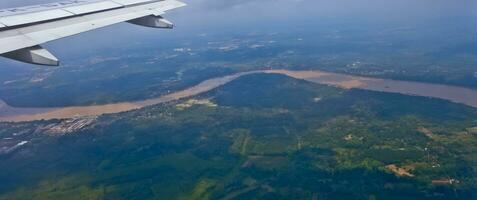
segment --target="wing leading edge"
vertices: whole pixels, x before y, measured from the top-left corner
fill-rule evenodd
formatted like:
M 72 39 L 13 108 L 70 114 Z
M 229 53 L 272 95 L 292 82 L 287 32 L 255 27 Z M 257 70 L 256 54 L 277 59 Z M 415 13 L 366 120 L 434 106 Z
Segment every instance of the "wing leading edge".
M 55 66 L 60 65 L 58 59 L 40 45 L 44 43 L 122 22 L 127 22 L 138 25 L 157 28 L 173 28 L 173 24 L 161 16 L 167 11 L 185 6 L 186 4 L 176 0 L 72 0 L 62 2 L 26 7 L 0 10 L 0 56 L 20 61 L 34 64 Z

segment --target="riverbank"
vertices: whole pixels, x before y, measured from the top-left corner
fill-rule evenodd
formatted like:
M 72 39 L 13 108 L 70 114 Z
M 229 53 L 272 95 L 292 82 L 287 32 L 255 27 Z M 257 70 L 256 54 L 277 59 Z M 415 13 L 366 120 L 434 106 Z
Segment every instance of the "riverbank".
M 173 101 L 194 96 L 211 90 L 228 83 L 240 77 L 251 74 L 260 73 L 266 73 L 281 74 L 300 79 L 320 84 L 324 84 L 347 89 L 361 89 L 373 91 L 419 96 L 442 99 L 461 104 L 477 108 L 477 90 L 460 87 L 436 84 L 393 80 L 365 77 L 318 71 L 302 71 L 280 70 L 264 70 L 256 71 L 244 72 L 222 77 L 210 79 L 190 88 L 151 99 L 141 101 L 106 104 L 105 105 L 83 106 L 62 107 L 54 108 L 18 108 L 9 106 L 0 101 L 0 122 L 19 122 L 40 120 L 61 119 L 89 116 L 97 116 L 105 114 L 119 113 L 143 108 L 149 106 Z

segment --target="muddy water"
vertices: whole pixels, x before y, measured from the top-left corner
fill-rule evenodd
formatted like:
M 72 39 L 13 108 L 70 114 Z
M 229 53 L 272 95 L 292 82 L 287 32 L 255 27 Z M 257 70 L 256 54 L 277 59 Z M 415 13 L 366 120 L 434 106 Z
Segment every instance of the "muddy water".
M 294 78 L 301 79 L 321 84 L 324 84 L 336 86 L 348 89 L 355 88 L 373 91 L 396 93 L 407 95 L 420 96 L 442 99 L 457 103 L 464 104 L 472 107 L 477 108 L 477 90 L 461 87 L 438 84 L 434 84 L 408 81 L 401 81 L 385 79 L 363 77 L 333 73 L 314 71 L 299 71 L 277 70 L 267 71 L 267 73 L 277 73 L 287 75 Z
M 148 106 L 172 101 L 197 95 L 211 90 L 227 83 L 239 77 L 253 73 L 258 73 L 258 71 L 254 71 L 250 72 L 245 72 L 223 77 L 210 79 L 187 89 L 155 98 L 142 101 L 133 102 L 115 103 L 102 105 L 86 106 L 56 107 L 58 108 L 23 108 L 11 107 L 0 100 L 0 122 L 16 122 L 40 120 L 59 119 L 87 116 L 95 116 L 105 114 L 119 113 L 139 109 Z
M 210 79 L 190 88 L 156 98 L 146 100 L 142 101 L 118 103 L 90 106 L 81 106 L 50 108 L 19 108 L 11 107 L 0 101 L 0 121 L 14 121 L 12 122 L 70 118 L 75 117 L 99 115 L 124 112 L 142 108 L 148 106 L 172 101 L 197 95 L 211 90 L 245 75 L 256 73 L 270 73 L 287 75 L 294 78 L 306 80 L 311 82 L 339 87 L 347 89 L 358 88 L 372 91 L 376 91 L 437 98 L 463 104 L 477 108 L 477 90 L 459 87 L 445 85 L 383 79 L 355 76 L 317 71 L 300 71 L 278 70 L 264 70 L 239 73 L 233 75 Z

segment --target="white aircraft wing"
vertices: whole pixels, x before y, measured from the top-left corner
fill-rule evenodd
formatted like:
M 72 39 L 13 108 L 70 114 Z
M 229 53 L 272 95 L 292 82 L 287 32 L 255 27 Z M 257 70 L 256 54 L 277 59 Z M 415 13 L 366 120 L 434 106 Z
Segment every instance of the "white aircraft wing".
M 71 0 L 62 2 L 33 6 L 0 10 L 0 56 L 20 61 L 34 64 L 55 66 L 60 65 L 58 59 L 40 45 L 44 43 L 99 28 L 122 22 L 127 22 L 148 27 L 163 28 L 173 28 L 173 24 L 161 16 L 167 11 L 187 5 L 177 0 Z

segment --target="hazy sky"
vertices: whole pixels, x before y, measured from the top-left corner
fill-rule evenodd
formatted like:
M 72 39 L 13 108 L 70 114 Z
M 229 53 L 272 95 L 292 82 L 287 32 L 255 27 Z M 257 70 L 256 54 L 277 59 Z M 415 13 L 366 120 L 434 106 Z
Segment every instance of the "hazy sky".
M 343 23 L 355 26 L 364 26 L 378 24 L 390 27 L 398 27 L 407 26 L 416 27 L 434 23 L 445 23 L 460 24 L 464 26 L 477 26 L 477 0 L 333 0 L 184 0 L 189 6 L 168 13 L 164 16 L 177 24 L 176 30 L 160 30 L 138 27 L 130 28 L 134 25 L 124 23 L 70 38 L 50 43 L 53 47 L 52 51 L 61 48 L 61 53 L 68 54 L 71 49 L 78 51 L 86 49 L 97 48 L 118 42 L 144 40 L 151 38 L 167 38 L 193 36 L 202 33 L 228 33 L 237 31 L 246 32 L 260 31 L 264 32 L 271 31 L 290 31 L 297 27 L 304 29 L 319 29 L 324 24 L 330 25 Z M 48 0 L 0 0 L 0 8 L 37 4 L 56 1 Z M 135 38 L 131 39 L 131 31 L 134 31 Z
M 199 22 L 199 24 L 208 23 L 204 20 L 213 20 L 209 23 L 228 22 L 256 19 L 260 21 L 272 19 L 277 17 L 284 18 L 288 16 L 293 18 L 314 16 L 328 18 L 342 18 L 376 20 L 414 20 L 418 21 L 424 19 L 444 17 L 475 15 L 477 11 L 477 1 L 473 0 L 365 0 L 183 0 L 189 4 L 187 8 L 176 11 L 173 13 L 180 13 L 180 18 L 193 25 Z M 29 5 L 50 2 L 55 2 L 55 0 L 0 0 L 0 8 Z
M 234 28 L 238 30 L 259 29 L 267 30 L 278 25 L 285 26 L 293 26 L 306 21 L 317 26 L 321 23 L 338 23 L 343 22 L 360 25 L 378 23 L 398 26 L 431 23 L 436 23 L 451 19 L 459 23 L 469 23 L 476 24 L 477 6 L 477 0 L 358 0 L 184 0 L 190 6 L 167 13 L 166 17 L 175 22 L 178 28 L 172 35 L 186 35 L 190 32 L 214 32 L 226 31 Z M 54 2 L 56 0 L 0 0 L 0 8 Z M 145 35 L 156 34 L 158 30 L 140 29 Z M 129 30 L 122 30 L 123 24 L 108 29 L 116 29 L 114 33 L 120 33 Z M 114 34 L 121 38 L 122 34 Z M 164 35 L 168 36 L 167 30 Z

